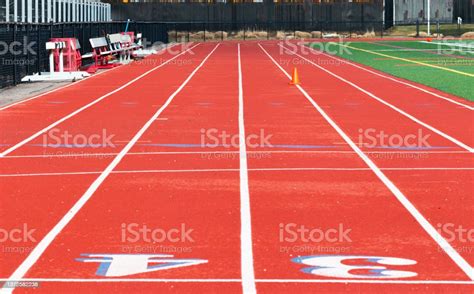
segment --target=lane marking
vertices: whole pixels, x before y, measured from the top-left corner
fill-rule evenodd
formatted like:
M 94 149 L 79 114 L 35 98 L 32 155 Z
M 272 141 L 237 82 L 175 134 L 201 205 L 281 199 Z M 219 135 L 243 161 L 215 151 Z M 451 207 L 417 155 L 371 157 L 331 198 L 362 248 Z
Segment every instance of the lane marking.
M 118 140 L 113 143 L 127 143 L 130 141 L 126 140 Z M 151 141 L 149 140 L 141 140 L 136 143 L 151 143 Z
M 26 158 L 57 158 L 80 157 L 100 157 L 117 155 L 119 153 L 69 153 L 65 154 L 53 154 L 11 155 L 7 157 L 3 159 Z M 157 151 L 155 152 L 131 152 L 127 153 L 127 156 L 137 156 L 160 155 L 171 155 L 210 154 L 238 154 L 240 151 L 162 151 L 164 152 Z M 263 153 L 274 154 L 297 154 L 301 153 L 318 154 L 318 153 L 325 154 L 348 154 L 355 153 L 354 151 L 332 150 L 270 150 L 268 151 L 247 151 L 248 154 L 259 154 Z M 365 151 L 366 154 L 382 154 L 401 155 L 405 156 L 411 154 L 469 154 L 472 152 L 466 151 L 445 151 L 433 150 L 431 151 Z
M 432 55 L 436 55 L 436 57 L 428 57 L 426 56 L 414 58 L 406 58 L 410 60 L 415 60 L 423 62 L 423 61 L 428 62 L 437 62 L 441 61 L 446 63 L 449 61 L 455 64 L 459 62 L 465 62 L 469 61 L 470 62 L 474 60 L 472 57 L 457 55 L 449 53 L 443 52 L 437 48 L 428 49 L 424 52 Z M 397 45 L 389 44 L 377 41 L 367 43 L 378 46 L 380 48 L 395 48 L 395 50 L 399 50 L 402 52 L 407 49 L 411 49 L 413 48 Z M 382 51 L 380 50 L 372 50 L 375 51 Z
M 240 169 L 235 169 L 229 168 L 227 169 L 173 169 L 159 170 L 155 169 L 151 170 L 117 170 L 110 173 L 112 174 L 144 173 L 176 173 L 199 172 L 233 172 L 240 171 Z M 289 167 L 283 168 L 248 168 L 248 171 L 371 171 L 371 168 L 331 167 L 326 168 L 324 167 L 311 167 L 305 168 L 297 167 L 293 168 Z M 46 176 L 56 176 L 79 175 L 101 174 L 101 171 L 85 171 L 81 172 L 59 172 L 29 173 L 7 174 L 0 174 L 0 177 L 23 177 Z M 474 167 L 456 167 L 452 168 L 448 167 L 417 167 L 413 168 L 380 168 L 380 170 L 395 171 L 461 171 L 474 170 Z
M 172 58 L 148 71 L 139 76 L 116 89 L 102 96 L 62 118 L 53 123 L 13 146 L 6 150 L 0 153 L 0 157 L 4 157 L 15 150 L 53 128 L 72 117 L 94 105 L 108 97 L 124 89 L 151 73 L 169 63 L 180 56 L 193 49 L 201 43 L 199 43 L 194 46 L 184 51 Z
M 216 50 L 220 46 L 219 42 L 214 48 L 193 71 L 179 87 L 176 91 L 172 93 L 163 105 L 142 127 L 129 142 L 91 185 L 87 190 L 74 205 L 52 229 L 46 235 L 35 247 L 21 264 L 10 277 L 8 281 L 15 281 L 23 278 L 30 269 L 38 260 L 48 247 L 87 202 L 97 190 L 100 186 L 125 156 L 126 154 L 148 129 L 156 119 L 167 107 L 172 101 L 181 91 L 205 63 Z M 11 293 L 13 289 L 4 288 L 0 289 L 0 293 Z
M 251 216 L 250 201 L 248 178 L 248 170 L 247 161 L 246 140 L 244 118 L 243 85 L 243 81 L 241 59 L 240 42 L 237 47 L 238 59 L 238 78 L 239 98 L 238 96 L 239 106 L 238 118 L 239 126 L 239 146 L 240 180 L 240 200 L 241 206 L 240 208 L 241 216 L 241 269 L 243 293 L 256 293 L 253 253 Z
M 420 43 L 431 44 L 442 45 L 450 47 L 458 47 L 463 48 L 474 49 L 474 43 L 471 44 L 467 43 L 446 43 L 434 42 L 420 41 Z M 470 51 L 466 51 L 459 49 L 455 49 L 457 51 L 468 52 Z M 453 50 L 451 49 L 441 49 L 444 50 Z
M 474 110 L 474 106 L 471 106 L 460 102 L 442 95 L 433 92 L 423 88 L 411 83 L 403 81 L 385 74 L 380 73 L 358 65 L 348 60 L 328 54 L 322 51 L 315 50 L 314 48 L 308 46 L 313 52 L 324 55 L 333 59 L 347 64 L 365 71 L 384 78 L 393 81 L 410 87 L 431 95 L 436 97 L 442 99 L 470 110 Z
M 474 271 L 472 267 L 441 235 L 416 208 L 398 188 L 380 169 L 351 139 L 326 113 L 300 85 L 296 85 L 296 87 L 325 119 L 351 147 L 372 170 L 374 173 L 385 185 L 393 194 L 404 207 L 430 236 L 459 267 L 471 280 L 474 280 Z M 261 49 L 271 60 L 285 75 L 290 81 L 291 79 L 290 74 L 286 72 L 264 48 L 259 44 L 258 44 Z
M 403 58 L 389 55 L 368 50 L 354 47 L 353 46 L 337 44 L 339 46 L 341 46 L 368 53 L 385 57 L 411 63 L 415 63 L 416 64 L 434 68 L 454 73 L 467 76 L 470 77 L 474 77 L 474 74 L 472 74 L 448 68 L 435 65 L 422 62 Z
M 243 281 L 240 279 L 221 279 L 217 278 L 201 279 L 180 279 L 138 278 L 134 279 L 128 278 L 87 279 L 74 278 L 24 278 L 17 281 L 26 282 L 46 282 L 69 283 L 239 283 Z M 426 284 L 441 285 L 445 284 L 460 285 L 474 285 L 474 281 L 444 280 L 393 280 L 345 279 L 256 279 L 256 283 L 319 283 L 324 284 L 328 283 L 345 284 L 407 284 L 422 285 Z M 8 281 L 8 279 L 0 279 L 0 282 Z
M 408 48 L 404 49 L 384 49 L 372 50 L 375 52 L 424 52 L 422 53 L 426 52 L 430 53 L 433 52 L 437 52 L 435 51 L 439 49 L 411 49 Z M 458 51 L 461 52 L 470 54 L 474 53 L 474 51 L 465 51 L 457 49 L 457 50 L 455 48 L 454 51 Z M 452 50 L 454 49 L 440 49 L 443 50 Z M 442 54 L 442 56 L 447 56 L 449 55 Z M 372 43 L 375 44 L 380 44 L 378 43 Z
M 94 77 L 96 77 L 106 72 L 110 72 L 119 68 L 124 68 L 122 67 L 115 67 L 111 69 L 99 72 L 91 76 L 75 82 L 71 82 L 71 83 L 54 89 L 40 94 L 26 99 L 9 104 L 2 107 L 0 107 L 0 111 L 4 110 L 16 105 L 35 99 L 49 94 L 69 87 L 73 85 L 76 85 L 83 81 L 88 80 Z M 177 46 L 179 44 L 175 44 L 171 46 L 167 46 L 157 52 L 161 52 L 172 48 Z
M 441 131 L 430 125 L 420 120 L 397 107 L 389 103 L 372 93 L 366 90 L 347 80 L 323 67 L 304 57 L 297 53 L 290 50 L 286 47 L 279 44 L 279 46 L 294 55 L 308 62 L 336 78 L 348 84 L 369 96 L 387 106 L 408 118 L 443 137 L 448 140 L 452 142 L 462 148 L 474 154 L 474 148 L 469 146 L 462 142 Z
M 268 283 L 330 283 L 339 283 L 370 284 L 456 284 L 469 285 L 474 284 L 474 282 L 470 281 L 459 281 L 427 280 L 383 280 L 385 281 L 377 280 L 355 280 L 351 279 L 339 280 L 334 279 L 330 280 L 316 279 L 257 279 L 257 282 Z

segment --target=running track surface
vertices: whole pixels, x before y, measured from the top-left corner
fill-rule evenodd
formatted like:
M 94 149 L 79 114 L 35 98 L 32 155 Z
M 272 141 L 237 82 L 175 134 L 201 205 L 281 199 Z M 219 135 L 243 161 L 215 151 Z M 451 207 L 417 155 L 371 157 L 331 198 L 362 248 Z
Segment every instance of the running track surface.
M 473 104 L 423 86 L 410 84 L 360 66 L 342 63 L 332 57 L 299 46 L 272 42 L 185 44 L 148 59 L 117 68 L 68 87 L 1 110 L 0 188 L 1 192 L 0 225 L 4 232 L 19 228 L 34 230 L 31 238 L 1 240 L 0 277 L 5 281 L 40 281 L 40 288 L 16 288 L 13 292 L 66 293 L 142 292 L 147 293 L 231 293 L 402 292 L 472 292 L 474 255 L 473 147 L 474 143 Z M 110 267 L 98 275 L 99 262 L 83 262 L 84 254 L 170 254 L 169 259 L 198 260 L 202 262 L 181 267 L 112 276 Z M 124 227 L 131 224 L 152 229 L 192 229 L 191 236 L 179 242 L 124 239 Z M 360 135 L 367 130 L 404 137 L 412 134 L 426 136 L 429 145 L 414 149 L 398 148 L 373 143 L 369 137 Z M 315 243 L 281 230 L 287 224 L 325 231 L 342 228 L 350 230 L 348 238 L 322 238 Z M 112 144 L 89 146 L 54 145 L 53 136 L 66 133 L 77 136 L 112 135 Z M 343 256 L 339 264 L 307 265 L 297 257 L 322 256 L 330 257 Z M 203 142 L 213 144 L 205 132 L 233 135 L 232 145 L 202 146 Z M 302 80 L 301 87 L 289 86 L 288 75 L 296 65 Z M 270 144 L 259 145 L 242 139 L 252 135 L 267 136 Z M 376 257 L 398 258 L 400 265 L 376 264 Z M 464 228 L 471 235 L 453 236 L 453 228 Z M 14 290 L 5 286 L 0 293 L 9 293 Z M 370 268 L 376 265 L 385 267 L 386 271 Z M 407 278 L 398 275 L 410 272 Z

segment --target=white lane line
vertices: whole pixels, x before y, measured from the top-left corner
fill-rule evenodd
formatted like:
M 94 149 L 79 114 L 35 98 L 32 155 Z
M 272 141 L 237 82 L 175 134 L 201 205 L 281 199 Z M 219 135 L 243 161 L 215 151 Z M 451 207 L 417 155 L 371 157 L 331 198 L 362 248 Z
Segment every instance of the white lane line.
M 349 81 L 334 73 L 321 66 L 306 58 L 297 53 L 290 50 L 286 47 L 279 44 L 279 46 L 294 55 L 308 62 L 329 74 L 338 79 L 348 84 L 369 96 L 385 105 L 417 123 L 434 132 L 455 144 L 464 149 L 474 154 L 474 148 L 469 146 L 462 142 L 443 132 L 411 115 L 397 107 L 389 103 L 370 92 Z
M 111 172 L 111 174 L 122 174 L 145 173 L 180 173 L 201 172 L 236 172 L 240 169 L 175 169 L 177 170 L 169 169 L 164 170 L 116 170 Z M 85 171 L 83 172 L 58 172 L 48 173 L 12 174 L 0 174 L 0 177 L 18 177 L 39 176 L 59 176 L 78 175 L 82 175 L 101 174 L 103 171 Z
M 474 49 L 474 43 L 471 44 L 467 43 L 446 43 L 434 42 L 420 41 L 420 43 L 430 44 L 442 45 L 450 47 L 458 47 L 463 48 Z M 446 49 L 441 49 L 442 50 L 446 50 Z M 450 50 L 451 49 L 447 49 L 448 50 Z M 464 50 L 463 52 L 465 52 Z M 436 51 L 436 48 L 435 49 Z
M 313 171 L 311 170 L 320 171 L 358 171 L 371 170 L 371 168 L 346 168 L 342 167 L 338 168 L 327 168 L 323 167 L 319 168 L 317 167 L 311 168 L 301 168 L 298 167 L 294 168 L 257 168 L 253 169 L 252 167 L 249 171 L 307 171 Z M 416 167 L 412 168 L 406 167 L 408 168 L 380 168 L 381 170 L 398 171 L 418 171 L 429 170 L 427 171 L 436 170 L 444 170 L 448 171 L 449 170 L 453 171 L 462 170 L 474 170 L 474 167 L 457 167 L 453 168 L 445 167 Z
M 308 46 L 311 50 L 317 54 L 321 54 L 343 63 L 347 64 L 365 71 L 370 73 L 384 78 L 395 82 L 401 84 L 405 85 L 423 92 L 457 105 L 465 108 L 470 110 L 474 110 L 474 106 L 471 106 L 460 102 L 445 96 L 441 95 L 420 87 L 414 84 L 400 80 L 396 78 L 383 74 L 376 72 L 358 65 L 342 58 L 336 57 L 332 55 L 314 49 Z
M 106 98 L 126 88 L 151 73 L 160 68 L 199 45 L 198 44 L 184 51 L 172 58 L 148 71 L 134 79 L 130 81 L 116 89 L 102 96 L 82 107 L 78 109 L 66 116 L 60 119 L 46 127 L 18 143 L 4 151 L 0 153 L 0 157 L 3 157 L 36 138 L 42 134 L 48 131 L 72 117 L 76 115 L 101 101 Z
M 151 173 L 181 173 L 204 172 L 236 172 L 241 170 L 229 168 L 227 169 L 171 169 L 159 170 L 155 169 L 149 170 L 117 170 L 110 173 L 112 174 Z M 333 167 L 314 167 L 304 168 L 296 167 L 294 168 L 287 167 L 283 168 L 248 168 L 248 172 L 255 171 L 371 171 L 371 168 L 363 168 L 338 167 L 331 168 Z M 54 172 L 32 173 L 0 174 L 0 177 L 24 177 L 47 176 L 58 176 L 81 175 L 90 175 L 103 173 L 100 171 L 86 171 L 80 172 Z M 422 167 L 416 168 L 380 168 L 380 170 L 393 171 L 463 171 L 474 170 L 474 167 L 456 167 L 452 168 L 448 167 Z
M 248 181 L 248 173 L 245 128 L 244 119 L 243 84 L 240 47 L 240 42 L 237 47 L 238 59 L 238 70 L 239 76 L 238 81 L 239 95 L 238 99 L 239 103 L 239 115 L 238 119 L 239 125 L 239 146 L 240 180 L 240 196 L 241 228 L 241 270 L 243 293 L 256 293 L 255 276 L 254 272 L 253 255 L 252 232 L 251 218 L 250 199 Z
M 239 283 L 243 281 L 240 279 L 221 279 L 217 278 L 201 279 L 170 279 L 148 278 L 118 278 L 96 279 L 92 278 L 88 279 L 80 278 L 26 278 L 18 280 L 21 282 L 69 283 Z M 358 280 L 354 279 L 256 279 L 256 283 L 297 283 L 340 284 L 397 284 L 420 285 L 428 284 L 441 285 L 474 285 L 474 281 L 448 280 L 376 280 L 362 279 Z M 6 279 L 0 279 L 0 282 L 9 281 Z
M 123 67 L 119 66 L 121 67 L 115 67 L 109 70 L 103 71 L 102 71 L 91 76 L 75 82 L 71 82 L 71 83 L 54 89 L 40 94 L 26 99 L 9 104 L 2 107 L 0 107 L 0 111 L 4 110 L 19 104 L 38 98 L 49 94 L 69 87 L 75 85 L 79 84 L 80 82 L 88 80 L 98 76 L 106 72 L 110 72 L 112 71 Z M 179 44 L 175 44 L 172 46 L 167 46 L 157 52 L 161 52 L 165 50 L 170 49 L 178 45 Z M 127 66 L 129 65 L 124 65 Z
M 64 154 L 53 154 L 11 155 L 5 158 L 11 159 L 14 158 L 57 158 L 80 157 L 100 157 L 117 155 L 119 153 L 66 153 Z M 127 153 L 127 156 L 132 156 L 166 155 L 182 155 L 203 154 L 201 155 L 210 154 L 239 154 L 239 151 L 162 151 L 157 151 L 155 152 L 131 152 Z M 269 151 L 247 151 L 247 154 L 298 154 L 302 153 L 313 154 L 355 154 L 354 151 L 320 150 L 271 150 Z M 435 154 L 470 154 L 470 151 L 365 151 L 366 154 L 378 154 L 401 155 L 405 156 L 411 154 L 422 154 L 426 155 Z
M 12 107 L 16 105 L 24 103 L 41 97 L 58 91 L 78 84 L 82 82 L 98 76 L 106 72 L 108 71 L 106 71 L 102 71 L 97 73 L 92 76 L 84 78 L 75 82 L 71 82 L 68 84 L 37 95 L 26 99 L 9 104 L 2 107 L 0 107 L 0 111 L 2 111 Z M 112 71 L 122 67 L 115 67 L 109 70 L 110 71 Z
M 257 282 L 262 283 L 319 283 L 323 284 L 328 283 L 341 283 L 348 284 L 352 283 L 359 284 L 454 284 L 469 285 L 474 284 L 474 281 L 456 281 L 434 280 L 374 280 L 370 280 L 340 279 L 342 280 L 330 279 L 326 280 L 322 279 L 257 279 Z
M 416 208 L 398 188 L 380 169 L 350 138 L 326 113 L 314 100 L 300 85 L 296 85 L 296 87 L 307 99 L 325 119 L 338 133 L 360 157 L 372 170 L 374 173 L 385 185 L 405 208 L 414 218 L 429 235 L 459 267 L 471 280 L 474 280 L 474 271 L 471 265 L 454 249 Z M 291 80 L 291 76 L 283 69 L 267 51 L 259 44 L 259 46 L 263 51 L 282 72 Z
M 159 115 L 163 112 L 176 96 L 183 89 L 219 46 L 221 44 L 217 44 L 214 48 L 205 58 L 193 71 L 188 77 L 180 86 L 167 100 L 163 105 L 144 125 L 106 168 L 96 179 L 87 190 L 68 212 L 63 217 L 46 235 L 36 246 L 27 257 L 9 278 L 10 281 L 15 281 L 22 278 L 37 261 L 48 247 L 53 241 L 69 223 L 73 218 L 92 196 L 95 192 L 125 156 L 126 154 L 149 128 Z M 0 293 L 11 293 L 12 289 L 4 288 L 0 289 Z
M 141 140 L 135 143 L 141 144 L 142 142 L 142 144 L 145 143 L 151 143 L 151 141 L 149 140 Z M 118 141 L 114 141 L 114 143 L 127 143 L 130 141 L 126 140 L 116 140 Z

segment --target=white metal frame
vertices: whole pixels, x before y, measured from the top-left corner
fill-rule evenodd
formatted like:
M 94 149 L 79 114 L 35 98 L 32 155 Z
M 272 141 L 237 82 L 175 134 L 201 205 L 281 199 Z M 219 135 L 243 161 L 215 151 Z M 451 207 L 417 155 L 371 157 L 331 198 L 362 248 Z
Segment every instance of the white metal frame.
M 9 0 L 6 0 L 6 12 L 5 10 L 6 14 L 5 21 L 8 22 L 9 22 L 9 13 L 10 15 L 9 7 L 10 5 Z
M 98 0 L 5 0 L 5 16 L 0 22 L 42 23 L 57 22 L 94 22 L 111 21 L 111 5 L 107 3 L 103 3 Z M 10 3 L 13 3 L 13 8 L 10 10 Z
M 22 78 L 22 82 L 49 81 L 70 81 L 79 80 L 84 78 L 90 76 L 90 74 L 86 72 L 80 71 L 72 71 L 64 72 L 64 58 L 63 51 L 66 47 L 66 43 L 62 41 L 58 41 L 56 42 L 47 42 L 45 46 L 48 51 L 49 49 L 49 62 L 50 72 L 44 72 L 26 76 Z M 59 52 L 59 58 L 58 71 L 55 71 L 54 57 L 54 53 L 57 49 Z
M 431 34 L 430 24 L 431 20 L 431 0 L 427 0 L 427 33 L 429 37 Z

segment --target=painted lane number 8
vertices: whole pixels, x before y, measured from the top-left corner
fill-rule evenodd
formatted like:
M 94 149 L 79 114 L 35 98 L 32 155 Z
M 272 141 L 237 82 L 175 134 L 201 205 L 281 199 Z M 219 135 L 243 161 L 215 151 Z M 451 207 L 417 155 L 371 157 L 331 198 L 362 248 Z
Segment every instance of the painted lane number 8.
M 416 261 L 409 259 L 390 257 L 368 256 L 346 255 L 319 255 L 317 256 L 305 256 L 292 259 L 293 262 L 309 266 L 302 269 L 303 272 L 321 276 L 336 278 L 357 279 L 382 279 L 407 278 L 417 276 L 417 273 L 409 271 L 390 269 L 386 266 L 402 266 L 413 265 L 417 263 Z M 350 259 L 352 264 L 347 264 Z

